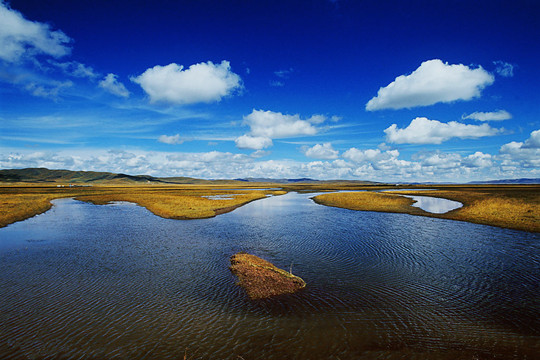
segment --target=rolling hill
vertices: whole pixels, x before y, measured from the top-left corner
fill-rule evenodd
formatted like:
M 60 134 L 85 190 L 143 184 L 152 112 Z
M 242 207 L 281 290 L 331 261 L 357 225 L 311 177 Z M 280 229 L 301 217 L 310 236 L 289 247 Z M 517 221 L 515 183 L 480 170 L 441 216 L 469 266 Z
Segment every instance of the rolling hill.
M 0 170 L 0 182 L 9 183 L 32 183 L 55 184 L 99 184 L 128 184 L 154 184 L 158 185 L 175 184 L 217 184 L 225 182 L 229 183 L 235 181 L 215 180 L 205 180 L 186 177 L 172 177 L 162 178 L 145 175 L 131 175 L 106 172 L 81 171 L 59 170 L 52 170 L 44 168 L 28 168 L 24 169 L 14 169 Z

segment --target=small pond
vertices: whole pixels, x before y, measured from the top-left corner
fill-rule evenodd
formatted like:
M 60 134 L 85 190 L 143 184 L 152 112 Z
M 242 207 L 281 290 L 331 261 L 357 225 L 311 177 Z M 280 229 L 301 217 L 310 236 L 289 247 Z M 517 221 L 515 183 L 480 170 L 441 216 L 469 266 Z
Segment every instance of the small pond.
M 410 195 L 400 195 L 412 199 L 416 202 L 411 206 L 418 207 L 427 212 L 439 214 L 447 213 L 448 212 L 462 207 L 464 205 L 459 202 L 446 199 L 426 196 Z

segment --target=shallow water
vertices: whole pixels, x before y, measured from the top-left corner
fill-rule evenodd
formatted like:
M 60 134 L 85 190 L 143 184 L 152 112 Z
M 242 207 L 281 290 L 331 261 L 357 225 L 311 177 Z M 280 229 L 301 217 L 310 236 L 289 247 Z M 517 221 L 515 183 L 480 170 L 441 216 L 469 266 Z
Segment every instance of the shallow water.
M 211 219 L 184 221 L 162 219 L 137 206 L 124 203 L 98 206 L 67 199 L 57 201 L 51 211 L 0 230 L 0 359 L 51 358 L 180 359 L 186 350 L 191 359 L 354 359 L 528 359 L 540 353 L 540 235 L 474 224 L 400 214 L 360 212 L 317 205 L 309 199 L 313 194 L 289 194 L 256 201 L 229 213 Z M 270 300 L 250 302 L 228 269 L 230 255 L 245 250 L 288 270 L 292 262 L 293 273 L 304 278 L 309 286 L 299 293 Z
M 418 207 L 427 212 L 441 214 L 460 208 L 464 205 L 459 202 L 446 199 L 433 197 L 412 195 L 400 195 L 402 196 L 410 198 L 416 202 L 411 206 Z
M 235 198 L 233 197 L 239 194 L 220 194 L 218 195 L 211 195 L 203 196 L 201 197 L 206 198 L 212 200 L 232 200 Z

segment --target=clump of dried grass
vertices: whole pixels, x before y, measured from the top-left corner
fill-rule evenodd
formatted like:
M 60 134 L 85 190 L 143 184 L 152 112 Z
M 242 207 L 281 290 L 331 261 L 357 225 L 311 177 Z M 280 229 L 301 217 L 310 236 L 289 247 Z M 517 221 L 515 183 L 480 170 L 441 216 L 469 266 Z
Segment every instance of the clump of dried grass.
M 278 268 L 271 263 L 254 255 L 243 253 L 237 253 L 230 258 L 231 263 L 230 270 L 237 276 L 239 280 L 238 284 L 244 288 L 250 299 L 261 299 L 284 294 L 293 293 L 305 287 L 306 285 L 305 281 L 289 272 Z

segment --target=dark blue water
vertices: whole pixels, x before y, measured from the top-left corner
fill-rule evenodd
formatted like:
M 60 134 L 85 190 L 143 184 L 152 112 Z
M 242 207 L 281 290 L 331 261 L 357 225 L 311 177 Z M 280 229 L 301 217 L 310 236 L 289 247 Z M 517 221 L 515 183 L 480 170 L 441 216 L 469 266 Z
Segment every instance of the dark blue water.
M 309 194 L 289 194 L 253 202 L 233 212 L 210 219 L 185 221 L 162 219 L 133 204 L 98 206 L 71 200 L 57 200 L 51 211 L 0 230 L 0 359 L 183 359 L 185 352 L 190 359 L 307 359 L 534 359 L 540 350 L 540 235 L 467 223 L 398 214 L 359 212 L 313 204 Z M 260 301 L 249 301 L 228 269 L 230 255 L 245 250 L 289 270 L 306 280 L 308 287 L 296 294 Z

